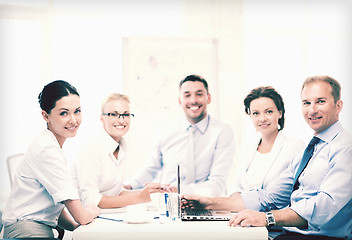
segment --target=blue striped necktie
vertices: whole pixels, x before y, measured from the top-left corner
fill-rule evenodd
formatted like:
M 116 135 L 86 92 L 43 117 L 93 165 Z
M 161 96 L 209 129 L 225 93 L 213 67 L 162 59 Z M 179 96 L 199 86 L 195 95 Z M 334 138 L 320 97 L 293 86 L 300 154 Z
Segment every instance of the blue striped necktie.
M 304 170 L 307 165 L 313 154 L 314 149 L 315 145 L 321 140 L 319 138 L 314 136 L 309 143 L 306 149 L 305 150 L 300 164 L 294 178 L 294 186 L 293 191 L 297 189 L 298 189 L 299 186 L 298 179 Z

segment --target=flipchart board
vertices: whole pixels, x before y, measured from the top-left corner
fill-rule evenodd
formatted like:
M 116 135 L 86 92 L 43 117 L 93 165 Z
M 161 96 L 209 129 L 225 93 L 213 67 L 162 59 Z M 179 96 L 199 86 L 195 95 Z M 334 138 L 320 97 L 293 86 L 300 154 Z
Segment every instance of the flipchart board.
M 156 128 L 160 122 L 165 120 L 183 115 L 183 112 L 178 103 L 179 91 L 178 83 L 189 74 L 196 74 L 200 75 L 206 79 L 209 85 L 209 89 L 212 96 L 212 101 L 208 108 L 208 112 L 214 116 L 218 115 L 217 98 L 218 94 L 217 89 L 217 79 L 218 75 L 217 70 L 217 41 L 213 39 L 168 38 L 146 37 L 129 37 L 123 39 L 122 43 L 123 53 L 123 92 L 128 95 L 131 101 L 131 112 L 135 113 L 135 117 L 132 121 L 130 130 L 126 137 L 129 143 L 129 153 L 126 176 L 131 176 L 147 159 L 150 152 L 151 140 Z

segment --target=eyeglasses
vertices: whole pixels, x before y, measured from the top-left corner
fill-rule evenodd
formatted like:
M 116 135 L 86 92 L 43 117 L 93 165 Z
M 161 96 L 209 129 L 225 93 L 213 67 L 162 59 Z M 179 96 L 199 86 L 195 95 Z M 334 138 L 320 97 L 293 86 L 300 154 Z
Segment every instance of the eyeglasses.
M 130 118 L 130 116 L 134 117 L 134 114 L 128 113 L 118 114 L 120 113 L 114 112 L 116 113 L 102 113 L 102 115 L 104 115 L 114 118 L 118 118 L 122 117 L 123 119 L 128 118 Z

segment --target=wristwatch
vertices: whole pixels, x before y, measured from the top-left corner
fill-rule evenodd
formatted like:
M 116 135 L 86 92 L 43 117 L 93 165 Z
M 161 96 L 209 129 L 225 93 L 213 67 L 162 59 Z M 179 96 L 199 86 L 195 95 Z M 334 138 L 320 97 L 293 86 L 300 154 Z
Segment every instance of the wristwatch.
M 275 219 L 275 218 L 272 212 L 266 212 L 265 214 L 266 216 L 267 226 L 270 227 L 275 225 L 276 224 Z

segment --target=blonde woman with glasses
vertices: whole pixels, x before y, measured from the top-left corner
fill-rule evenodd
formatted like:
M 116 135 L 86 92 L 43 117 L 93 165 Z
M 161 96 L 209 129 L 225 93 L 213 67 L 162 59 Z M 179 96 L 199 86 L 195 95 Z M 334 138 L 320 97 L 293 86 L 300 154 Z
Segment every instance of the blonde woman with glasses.
M 134 116 L 130 111 L 130 101 L 127 95 L 116 93 L 111 93 L 102 103 L 100 119 L 102 126 L 101 130 L 87 141 L 80 149 L 77 156 L 76 166 L 77 182 L 79 186 L 81 200 L 86 205 L 95 205 L 101 208 L 113 208 L 151 201 L 149 193 L 160 192 L 159 184 L 155 183 L 147 185 L 145 188 L 137 191 L 131 191 L 123 188 L 123 178 L 126 160 L 128 152 L 126 139 L 124 137 L 130 128 L 131 120 Z

